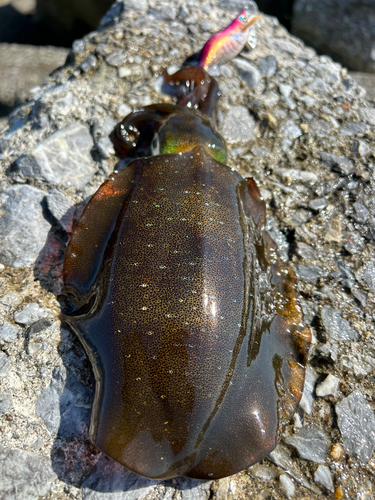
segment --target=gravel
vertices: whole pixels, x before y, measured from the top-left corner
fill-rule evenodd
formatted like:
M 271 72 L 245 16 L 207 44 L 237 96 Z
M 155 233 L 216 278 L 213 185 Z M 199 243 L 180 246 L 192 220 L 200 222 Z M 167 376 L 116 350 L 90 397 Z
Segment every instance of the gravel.
M 108 136 L 117 121 L 131 111 L 152 103 L 173 101 L 169 95 L 162 94 L 161 69 L 180 66 L 188 55 L 198 52 L 208 37 L 202 29 L 215 31 L 225 26 L 244 5 L 238 0 L 205 3 L 163 0 L 117 1 L 103 19 L 100 29 L 75 42 L 67 65 L 53 74 L 44 85 L 30 92 L 30 100 L 11 114 L 7 128 L 0 134 L 0 197 L 0 353 L 2 446 L 14 454 L 15 469 L 26 462 L 23 453 L 35 453 L 46 462 L 45 470 L 55 470 L 53 489 L 38 496 L 63 500 L 70 498 L 144 498 L 152 499 L 195 498 L 222 500 L 231 497 L 242 500 L 253 497 L 285 497 L 282 475 L 288 476 L 296 487 L 293 498 L 319 500 L 332 491 L 328 478 L 350 498 L 371 498 L 371 467 L 363 465 L 372 451 L 374 398 L 375 330 L 373 321 L 375 304 L 375 256 L 374 104 L 365 99 L 365 93 L 338 63 L 316 53 L 288 34 L 275 20 L 265 15 L 253 27 L 249 45 L 236 60 L 221 67 L 216 77 L 221 93 L 217 120 L 228 142 L 228 166 L 256 179 L 267 207 L 267 228 L 276 240 L 283 259 L 296 270 L 306 323 L 311 326 L 313 341 L 309 354 L 306 383 L 298 414 L 281 435 L 296 438 L 305 458 L 282 441 L 262 464 L 223 480 L 201 483 L 185 480 L 154 482 L 141 479 L 105 458 L 89 443 L 88 430 L 94 385 L 90 364 L 78 339 L 59 322 L 60 307 L 52 290 L 59 290 L 61 240 L 65 245 L 76 204 L 86 202 L 113 169 L 125 167 L 115 156 Z M 332 461 L 323 443 L 339 443 L 345 450 Z M 9 478 L 14 487 L 29 476 L 23 472 Z M 353 390 L 363 395 L 360 404 L 348 405 Z M 29 487 L 35 498 L 41 490 Z M 21 499 L 30 494 L 20 488 Z M 336 406 L 338 418 L 331 412 Z

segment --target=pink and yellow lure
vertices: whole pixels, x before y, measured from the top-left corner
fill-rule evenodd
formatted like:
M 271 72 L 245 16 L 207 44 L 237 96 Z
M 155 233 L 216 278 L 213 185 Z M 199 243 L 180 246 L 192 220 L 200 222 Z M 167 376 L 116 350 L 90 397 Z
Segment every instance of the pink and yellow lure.
M 247 41 L 250 28 L 262 15 L 251 15 L 245 7 L 236 19 L 227 27 L 223 30 L 217 33 L 207 41 L 201 52 L 199 66 L 208 71 L 214 67 L 225 63 L 237 56 L 241 52 Z

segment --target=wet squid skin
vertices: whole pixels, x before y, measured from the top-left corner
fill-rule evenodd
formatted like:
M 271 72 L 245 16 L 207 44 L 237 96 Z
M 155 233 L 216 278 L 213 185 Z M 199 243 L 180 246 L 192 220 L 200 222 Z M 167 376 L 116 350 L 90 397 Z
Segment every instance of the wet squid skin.
M 135 159 L 104 182 L 88 203 L 71 237 L 64 263 L 64 319 L 79 336 L 91 361 L 96 379 L 96 390 L 91 417 L 90 438 L 100 450 L 138 474 L 151 478 L 170 478 L 182 475 L 202 479 L 212 479 L 231 475 L 262 459 L 276 446 L 284 427 L 295 411 L 302 394 L 310 332 L 302 323 L 302 311 L 297 299 L 296 280 L 293 271 L 279 259 L 275 243 L 265 230 L 265 207 L 254 179 L 245 179 L 225 165 L 226 145 L 212 124 L 217 94 L 216 82 L 201 69 L 185 68 L 167 79 L 171 82 L 194 80 L 207 87 L 188 94 L 191 106 L 165 104 L 149 106 L 125 118 L 112 135 L 116 149 L 122 156 L 149 149 L 157 155 Z

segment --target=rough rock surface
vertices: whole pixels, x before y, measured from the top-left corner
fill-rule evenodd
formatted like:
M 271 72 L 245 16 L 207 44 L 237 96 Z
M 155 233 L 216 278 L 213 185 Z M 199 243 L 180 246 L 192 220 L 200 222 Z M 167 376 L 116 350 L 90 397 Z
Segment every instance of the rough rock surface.
M 276 450 L 260 464 L 230 478 L 204 483 L 181 479 L 161 482 L 143 480 L 108 460 L 89 443 L 88 430 L 93 381 L 90 365 L 77 338 L 59 323 L 59 305 L 55 297 L 52 264 L 58 253 L 54 246 L 42 248 L 48 236 L 66 238 L 64 217 L 74 204 L 85 201 L 115 167 L 118 161 L 107 140 L 110 126 L 133 109 L 155 102 L 170 102 L 170 96 L 159 93 L 161 70 L 182 63 L 187 56 L 198 51 L 210 35 L 227 24 L 243 4 L 235 0 L 174 2 L 150 0 L 136 4 L 119 1 L 109 10 L 98 30 L 75 42 L 67 66 L 55 73 L 42 88 L 34 90 L 30 101 L 12 113 L 7 129 L 0 134 L 0 189 L 3 195 L 0 216 L 1 234 L 11 235 L 0 240 L 0 323 L 3 337 L 0 343 L 0 424 L 2 445 L 19 474 L 0 474 L 0 487 L 8 496 L 23 483 L 24 498 L 78 499 L 226 499 L 271 498 L 320 499 L 334 488 L 337 497 L 369 499 L 374 495 L 375 457 L 363 442 L 373 443 L 373 425 L 363 425 L 360 433 L 355 424 L 358 409 L 347 401 L 352 393 L 361 395 L 362 416 L 373 423 L 375 394 L 375 349 L 374 326 L 375 280 L 374 105 L 366 100 L 364 91 L 347 75 L 347 71 L 327 57 L 321 57 L 286 32 L 273 18 L 263 17 L 251 31 L 251 48 L 244 49 L 238 62 L 223 65 L 216 76 L 222 95 L 219 105 L 219 127 L 231 134 L 228 164 L 244 175 L 255 177 L 266 202 L 270 228 L 282 250 L 283 259 L 289 260 L 300 276 L 299 285 L 306 321 L 312 327 L 314 342 L 309 355 L 308 381 L 301 406 Z M 88 183 L 69 184 L 60 176 L 51 178 L 20 169 L 21 158 L 47 147 L 58 136 L 62 143 L 78 139 L 85 130 L 86 159 L 69 158 L 78 168 L 89 165 Z M 31 470 L 24 467 L 30 452 L 44 468 L 49 478 L 36 474 L 31 487 L 25 486 Z M 227 121 L 239 106 L 249 135 L 236 137 L 236 120 Z M 335 390 L 326 389 L 317 399 L 315 390 L 330 374 L 335 378 Z M 48 160 L 50 167 L 63 169 L 65 161 Z M 314 442 L 302 438 L 320 427 Z M 303 446 L 298 458 L 294 450 L 296 443 Z M 256 85 L 249 85 L 249 74 L 256 76 Z

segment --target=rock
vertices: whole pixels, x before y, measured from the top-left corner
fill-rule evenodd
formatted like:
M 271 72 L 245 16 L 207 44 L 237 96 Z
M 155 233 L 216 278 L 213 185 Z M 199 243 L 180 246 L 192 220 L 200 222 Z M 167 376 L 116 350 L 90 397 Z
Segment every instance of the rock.
M 39 319 L 50 317 L 52 313 L 49 309 L 40 306 L 36 303 L 29 303 L 19 312 L 14 313 L 14 319 L 16 323 L 24 325 L 30 325 L 37 322 Z
M 7 322 L 4 322 L 0 327 L 0 344 L 7 343 L 12 343 L 16 341 L 21 329 Z
M 300 265 L 296 265 L 296 271 L 299 277 L 303 280 L 309 283 L 313 282 L 321 277 L 323 277 L 325 274 L 322 268 L 315 266 Z
M 127 62 L 127 58 L 126 55 L 122 49 L 118 49 L 110 54 L 106 57 L 106 62 L 112 66 L 118 67 L 123 65 Z
M 375 34 L 373 26 L 373 3 L 368 0 L 348 0 L 344 2 L 337 0 L 296 0 L 293 5 L 292 32 L 321 53 L 328 54 L 348 68 L 357 71 L 375 72 L 375 62 L 371 51 L 375 41 Z
M 12 398 L 12 393 L 8 391 L 5 391 L 0 394 L 0 414 L 6 413 L 12 406 L 13 403 Z
M 319 463 L 323 463 L 327 458 L 329 450 L 329 441 L 326 433 L 319 427 L 313 424 L 312 426 L 303 428 L 295 435 L 286 437 L 284 440 L 287 444 L 293 446 L 297 451 L 299 456 L 304 459 Z
M 335 375 L 329 374 L 325 379 L 325 380 L 318 385 L 316 389 L 316 395 L 320 397 L 323 397 L 331 395 L 335 396 L 337 395 L 340 383 L 339 379 L 334 376 Z
M 342 318 L 340 311 L 337 310 L 330 306 L 327 306 L 322 309 L 321 318 L 327 334 L 330 339 L 340 341 L 345 341 L 350 340 L 355 341 L 359 339 L 359 334 L 351 327 L 349 322 L 346 319 Z
M 375 263 L 371 260 L 365 267 L 363 271 L 363 276 L 362 274 L 363 279 L 372 291 L 375 292 Z
M 42 419 L 48 430 L 53 433 L 66 438 L 81 436 L 87 431 L 91 406 L 92 394 L 89 388 L 85 387 L 73 377 L 67 376 L 65 367 L 59 366 L 54 369 L 50 385 L 40 393 L 36 406 L 36 412 Z
M 334 487 L 333 483 L 332 476 L 328 467 L 324 465 L 320 465 L 317 469 L 314 474 L 314 480 L 319 483 L 323 485 L 328 491 L 334 492 Z
M 238 142 L 244 144 L 255 139 L 254 131 L 255 121 L 248 111 L 244 106 L 233 106 L 226 114 L 221 127 L 221 132 L 226 141 L 231 142 Z
M 371 457 L 375 446 L 375 417 L 374 412 L 359 389 L 358 389 L 335 405 L 338 421 L 338 425 L 343 439 L 343 443 L 350 453 L 355 455 L 360 459 L 362 463 L 367 463 Z
M 11 360 L 4 352 L 0 351 L 0 378 L 4 377 L 8 374 L 11 364 Z
M 7 448 L 0 445 L 0 495 L 3 500 L 19 499 L 26 500 L 37 500 L 38 497 L 45 497 L 50 491 L 54 482 L 57 477 L 52 469 L 50 460 L 34 452 Z
M 92 177 L 96 169 L 91 156 L 91 152 L 93 145 L 93 140 L 87 127 L 77 122 L 75 122 L 56 132 L 33 148 L 28 153 L 24 154 L 17 159 L 15 163 L 14 170 L 28 178 L 40 179 L 53 184 L 79 187 L 85 185 Z
M 314 260 L 318 258 L 318 254 L 315 249 L 311 246 L 303 242 L 298 242 L 296 246 L 296 251 L 298 255 L 304 259 L 306 259 L 310 260 L 310 259 Z
M 52 218 L 55 223 L 59 223 L 61 227 L 65 227 L 63 221 L 61 220 L 66 214 L 72 206 L 72 202 L 60 191 L 57 189 L 53 189 L 46 195 L 46 202 L 47 208 Z
M 305 383 L 303 393 L 300 403 L 300 406 L 305 413 L 311 414 L 312 410 L 312 406 L 314 401 L 315 384 L 317 379 L 318 379 L 318 375 L 316 371 L 309 365 L 307 369 L 306 368 Z
M 285 138 L 291 140 L 293 140 L 301 136 L 303 133 L 301 129 L 295 122 L 291 120 L 287 120 L 281 127 L 280 130 L 280 134 Z
M 53 47 L 0 43 L 0 105 L 11 108 L 15 105 L 19 105 L 23 103 L 27 100 L 29 93 L 29 89 L 41 85 L 43 81 L 51 72 L 51 71 L 64 64 L 69 51 L 61 47 Z
M 34 261 L 45 243 L 49 227 L 48 222 L 44 219 L 42 211 L 41 203 L 46 193 L 43 191 L 27 185 L 13 185 L 8 188 L 1 194 L 2 214 L 0 217 L 0 232 L 2 236 L 0 243 L 0 260 L 6 265 L 16 267 L 30 266 Z
M 285 474 L 280 474 L 279 479 L 281 487 L 288 499 L 293 497 L 295 493 L 295 486 L 292 480 Z
M 320 156 L 321 161 L 331 167 L 338 167 L 343 173 L 347 175 L 353 171 L 354 166 L 352 162 L 349 158 L 344 157 L 321 151 Z
M 274 55 L 270 54 L 270 55 L 264 57 L 258 60 L 258 67 L 260 74 L 267 77 L 271 77 L 276 73 L 277 67 L 277 63 L 276 59 Z
M 302 170 L 290 168 L 275 168 L 275 173 L 283 177 L 288 178 L 295 180 L 303 181 L 307 182 L 314 183 L 318 181 L 318 176 L 312 172 L 310 172 Z
M 327 205 L 328 204 L 326 200 L 323 198 L 316 198 L 318 199 L 311 200 L 309 203 L 309 207 L 313 209 L 314 210 L 320 210 L 324 209 Z
M 361 137 L 367 132 L 368 128 L 368 127 L 365 123 L 361 122 L 352 122 L 343 126 L 340 131 L 341 134 L 344 135 L 354 136 Z
M 291 459 L 291 455 L 289 450 L 286 446 L 281 443 L 279 443 L 275 449 L 269 454 L 268 459 L 284 470 L 290 476 L 297 482 L 306 488 L 316 493 L 320 492 L 316 487 L 316 486 L 310 483 L 305 475 L 298 469 L 294 465 Z
M 260 73 L 256 67 L 249 62 L 242 58 L 238 57 L 232 61 L 242 79 L 245 81 L 250 88 L 257 88 L 259 84 L 260 77 Z

